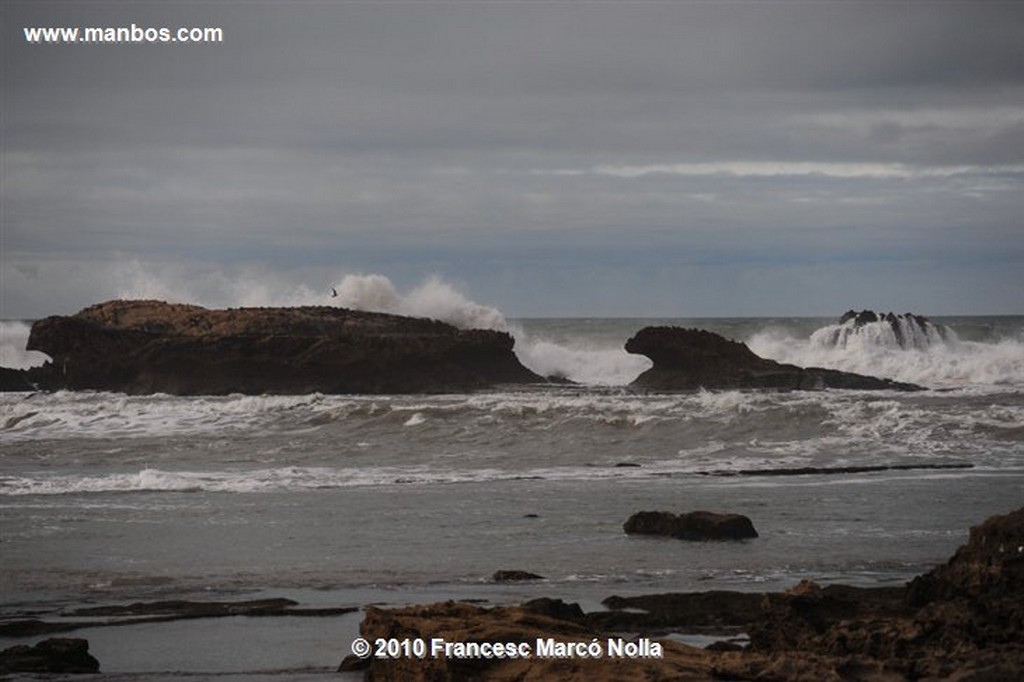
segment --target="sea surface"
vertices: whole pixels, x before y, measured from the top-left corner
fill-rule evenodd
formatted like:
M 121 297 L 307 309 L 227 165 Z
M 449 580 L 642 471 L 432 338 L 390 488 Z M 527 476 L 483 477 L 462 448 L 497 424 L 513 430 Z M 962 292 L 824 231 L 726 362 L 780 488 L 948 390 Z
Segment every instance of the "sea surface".
M 137 396 L 98 392 L 0 393 L 0 621 L 30 617 L 54 620 L 75 607 L 175 599 L 223 601 L 287 596 L 303 607 L 398 605 L 453 598 L 504 604 L 544 596 L 574 601 L 593 611 L 606 596 L 719 589 L 762 591 L 788 588 L 801 579 L 864 585 L 897 585 L 949 558 L 973 524 L 1024 505 L 1024 316 L 934 318 L 936 332 L 898 339 L 878 325 L 854 331 L 832 319 L 529 319 L 508 321 L 524 365 L 578 382 L 447 395 Z M 111 679 L 294 679 L 332 674 L 356 635 L 360 614 L 329 618 L 223 618 L 80 630 Z M 749 344 L 759 355 L 799 365 L 829 367 L 917 383 L 929 389 L 915 393 L 846 391 L 634 393 L 625 386 L 650 364 L 621 350 L 626 338 L 651 323 L 705 328 Z M 621 524 L 637 510 L 701 510 L 747 514 L 760 533 L 759 539 L 737 543 L 695 543 L 624 535 Z M 41 360 L 24 351 L 27 322 L 2 322 L 3 365 L 24 366 Z M 491 582 L 495 570 L 529 570 L 545 579 L 516 585 Z M 805 468 L 879 467 L 877 471 L 784 474 Z M 0 638 L 0 648 L 40 640 Z

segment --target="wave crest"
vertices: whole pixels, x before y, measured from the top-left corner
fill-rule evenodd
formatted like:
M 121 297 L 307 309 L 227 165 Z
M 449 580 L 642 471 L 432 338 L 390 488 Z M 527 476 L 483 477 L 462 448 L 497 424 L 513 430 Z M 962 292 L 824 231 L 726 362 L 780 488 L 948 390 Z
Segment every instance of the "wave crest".
M 748 346 L 757 354 L 773 360 L 805 367 L 821 367 L 882 377 L 931 387 L 996 386 L 1024 386 L 1024 340 L 1004 339 L 994 342 L 961 340 L 951 328 L 929 322 L 921 325 L 917 316 L 895 316 L 895 322 L 883 318 L 858 325 L 846 316 L 839 325 L 828 325 L 813 332 L 809 338 L 799 338 L 784 329 L 769 329 L 753 334 L 748 340 Z
M 472 301 L 447 282 L 436 276 L 431 277 L 405 295 L 399 294 L 388 277 L 378 274 L 352 274 L 346 276 L 337 284 L 332 302 L 341 306 L 358 310 L 389 313 L 440 320 L 461 328 L 490 329 L 504 332 L 508 327 L 505 317 L 498 309 Z

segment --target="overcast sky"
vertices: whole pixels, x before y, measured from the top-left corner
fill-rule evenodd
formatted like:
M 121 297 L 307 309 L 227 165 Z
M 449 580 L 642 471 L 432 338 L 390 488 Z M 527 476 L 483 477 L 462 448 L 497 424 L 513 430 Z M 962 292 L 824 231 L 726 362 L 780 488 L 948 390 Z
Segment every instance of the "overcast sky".
M 347 273 L 381 273 L 404 290 L 435 274 L 510 316 L 661 316 L 834 315 L 861 307 L 932 314 L 1024 313 L 1024 2 L 494 2 L 24 3 L 2 0 L 2 318 L 28 318 L 67 313 L 118 295 L 162 295 L 216 306 L 288 301 L 316 303 Z M 22 29 L 34 26 L 131 26 L 222 26 L 223 44 L 29 45 Z

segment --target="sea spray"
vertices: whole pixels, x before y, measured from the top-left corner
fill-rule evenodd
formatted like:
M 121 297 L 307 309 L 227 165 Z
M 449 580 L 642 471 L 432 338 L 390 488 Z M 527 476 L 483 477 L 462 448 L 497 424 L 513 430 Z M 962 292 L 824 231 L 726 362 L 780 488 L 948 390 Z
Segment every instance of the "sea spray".
M 22 321 L 10 320 L 0 321 L 0 366 L 15 369 L 25 369 L 41 365 L 50 360 L 49 356 L 41 352 L 25 350 L 30 332 L 30 325 Z
M 377 274 L 352 274 L 344 277 L 334 288 L 332 302 L 337 305 L 358 310 L 389 313 L 437 319 L 465 329 L 487 329 L 503 331 L 508 328 L 504 315 L 495 308 L 474 302 L 460 292 L 455 287 L 436 276 L 431 277 L 404 295 L 398 293 L 391 281 L 385 276 Z
M 652 362 L 645 357 L 626 353 L 621 347 L 592 345 L 581 339 L 577 344 L 558 343 L 541 337 L 534 337 L 520 329 L 514 333 L 516 340 L 516 353 L 522 363 L 533 371 L 544 376 L 555 376 L 584 384 L 614 386 L 625 385 L 631 382 L 641 373 L 652 366 Z
M 490 329 L 510 332 L 516 340 L 515 351 L 523 365 L 540 375 L 558 377 L 585 384 L 608 385 L 626 385 L 652 364 L 647 358 L 627 354 L 623 348 L 624 338 L 598 344 L 591 340 L 559 341 L 527 332 L 522 325 L 509 323 L 500 310 L 474 301 L 437 276 L 431 277 L 405 294 L 400 293 L 386 276 L 379 274 L 354 274 L 345 276 L 333 289 L 332 304 L 355 309 L 437 319 L 462 328 Z
M 911 349 L 924 350 L 945 345 L 956 346 L 959 340 L 954 331 L 945 325 L 935 324 L 926 318 L 908 313 L 899 315 L 891 313 L 878 315 L 872 311 L 862 311 L 858 313 L 851 311 L 842 316 L 839 324 L 824 327 L 814 332 L 811 337 L 811 344 L 828 348 L 848 348 L 875 347 L 907 350 Z
M 962 340 L 952 327 L 930 323 L 926 326 L 908 325 L 905 320 L 898 323 L 904 326 L 902 342 L 887 321 L 872 322 L 857 328 L 849 321 L 838 325 L 825 325 L 807 336 L 802 336 L 783 326 L 775 326 L 754 332 L 746 341 L 751 350 L 763 357 L 804 367 L 821 367 L 882 377 L 936 388 L 943 387 L 956 388 L 968 386 L 1024 386 L 1024 342 L 1019 338 L 1002 338 L 980 341 Z

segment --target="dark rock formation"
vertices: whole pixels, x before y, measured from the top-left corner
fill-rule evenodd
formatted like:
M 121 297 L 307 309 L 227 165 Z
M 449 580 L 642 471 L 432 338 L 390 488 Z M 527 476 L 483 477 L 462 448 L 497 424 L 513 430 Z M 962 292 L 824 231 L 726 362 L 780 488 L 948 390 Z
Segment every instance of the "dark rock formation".
M 625 533 L 632 534 L 661 535 L 686 540 L 739 540 L 759 537 L 749 517 L 737 514 L 720 514 L 704 511 L 698 511 L 677 515 L 669 512 L 655 511 L 642 511 L 631 516 L 623 526 Z
M 672 327 L 648 327 L 641 330 L 626 342 L 625 348 L 629 353 L 645 355 L 654 362 L 654 366 L 640 375 L 630 386 L 652 390 L 737 389 L 772 389 L 817 390 L 829 388 L 873 390 L 881 389 L 922 390 L 918 386 L 862 375 L 820 368 L 802 368 L 761 358 L 751 351 L 745 344 L 729 340 L 710 331 Z
M 520 581 L 541 580 L 545 579 L 544 576 L 538 575 L 530 572 L 519 570 L 500 570 L 493 573 L 492 580 L 495 582 L 513 582 Z
M 83 674 L 99 672 L 100 664 L 88 651 L 89 646 L 87 640 L 74 638 L 51 638 L 38 643 L 34 646 L 19 645 L 0 651 L 0 673 L 48 673 Z
M 30 373 L 25 370 L 20 370 L 4 367 L 0 367 L 0 392 L 11 392 L 30 391 L 36 389 L 30 377 Z
M 543 597 L 524 602 L 521 606 L 524 610 L 560 620 L 579 622 L 584 621 L 585 615 L 578 603 L 567 603 L 560 599 Z
M 819 331 L 826 332 L 826 336 L 822 339 L 825 345 L 836 347 L 845 347 L 850 339 L 857 336 L 866 327 L 880 323 L 886 326 L 892 335 L 891 341 L 896 347 L 904 349 L 916 348 L 923 349 L 935 344 L 948 342 L 956 339 L 956 335 L 949 327 L 931 322 L 928 318 L 910 313 L 897 314 L 890 312 L 879 314 L 869 310 L 856 311 L 850 310 L 841 316 L 838 326 L 831 327 Z
M 681 629 L 692 632 L 705 632 L 722 633 L 733 632 L 758 620 L 765 594 L 759 593 L 746 593 L 720 590 L 707 592 L 655 594 L 627 597 L 611 596 L 602 602 L 610 610 L 587 613 L 587 622 L 597 629 L 608 631 L 620 631 L 653 632 Z
M 968 463 L 927 463 L 921 464 L 862 465 L 848 466 L 818 467 L 790 467 L 755 469 L 727 469 L 700 471 L 694 472 L 699 475 L 721 477 L 750 476 L 779 476 L 832 475 L 853 474 L 886 471 L 941 470 L 972 469 L 975 465 Z
M 916 605 L 925 605 L 936 601 L 960 598 L 994 600 L 1007 593 L 1021 593 L 1024 597 L 1024 508 L 1006 515 L 993 517 L 971 529 L 968 543 L 960 547 L 948 562 L 911 582 L 909 600 Z
M 48 354 L 53 362 L 24 377 L 41 388 L 115 390 L 129 393 L 214 394 L 241 393 L 387 393 L 464 391 L 505 383 L 526 383 L 544 380 L 521 365 L 512 351 L 514 341 L 508 333 L 484 330 L 462 330 L 438 321 L 326 307 L 211 309 L 154 301 L 112 301 L 87 308 L 70 317 L 48 317 L 33 324 L 27 348 Z
M 1024 508 L 1006 515 L 993 517 L 971 531 L 970 539 L 948 562 L 911 582 L 901 603 L 865 599 L 863 594 L 830 595 L 825 591 L 772 596 L 766 601 L 763 618 L 749 630 L 753 649 L 780 651 L 817 651 L 828 655 L 885 661 L 886 667 L 907 678 L 948 678 L 980 680 L 1024 679 Z

